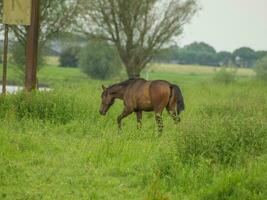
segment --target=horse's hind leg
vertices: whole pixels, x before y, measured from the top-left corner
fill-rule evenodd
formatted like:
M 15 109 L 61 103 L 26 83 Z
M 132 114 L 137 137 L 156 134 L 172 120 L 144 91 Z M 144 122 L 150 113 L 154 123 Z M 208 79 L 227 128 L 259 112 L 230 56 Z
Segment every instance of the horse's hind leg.
M 155 112 L 155 117 L 158 127 L 159 134 L 161 135 L 163 130 L 163 122 L 161 113 L 157 112 L 156 114 Z
M 174 122 L 177 126 L 178 124 L 181 120 L 177 112 L 175 111 L 168 111 L 168 112 L 174 121 Z
M 117 119 L 118 127 L 120 130 L 121 128 L 121 123 L 122 119 L 126 117 L 132 113 L 133 112 L 129 110 L 131 109 L 129 109 L 126 107 L 125 107 L 121 115 L 119 115 Z
M 142 111 L 136 111 L 135 114 L 136 112 L 137 124 L 137 129 L 141 129 L 142 125 Z

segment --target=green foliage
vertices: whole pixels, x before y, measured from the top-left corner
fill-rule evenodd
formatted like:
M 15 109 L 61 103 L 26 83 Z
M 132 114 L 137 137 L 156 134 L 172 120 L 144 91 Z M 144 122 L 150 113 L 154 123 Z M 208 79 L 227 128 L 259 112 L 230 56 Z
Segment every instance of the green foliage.
M 2 119 L 9 116 L 13 117 L 17 120 L 21 120 L 25 118 L 31 120 L 39 120 L 45 122 L 58 123 L 65 123 L 69 122 L 75 118 L 77 119 L 83 113 L 81 112 L 77 113 L 77 108 L 74 107 L 74 97 L 67 95 L 63 95 L 63 93 L 43 92 L 36 92 L 29 95 L 23 92 L 16 95 L 12 95 L 6 98 L 0 98 L 0 106 L 2 110 L 0 115 L 0 119 Z
M 12 60 L 16 66 L 20 71 L 24 73 L 25 69 L 26 61 L 26 50 L 25 46 L 18 42 L 15 42 L 11 48 Z M 38 56 L 38 70 L 42 68 L 43 67 L 44 59 L 42 55 L 42 53 L 39 49 Z
M 79 65 L 82 71 L 86 74 L 92 78 L 99 79 L 108 79 L 116 75 L 120 72 L 121 68 L 121 62 L 115 49 L 111 46 L 107 44 L 100 42 L 94 42 L 92 41 L 82 50 L 80 56 L 79 61 Z
M 63 50 L 63 51 L 60 56 L 60 66 L 63 67 L 78 67 L 78 55 L 80 48 L 76 47 L 70 47 Z
M 265 57 L 258 61 L 257 61 L 255 69 L 256 73 L 256 76 L 260 79 L 266 81 L 267 81 L 267 56 L 265 56 Z
M 211 81 L 212 77 L 207 75 L 203 77 L 197 74 L 193 76 L 170 73 L 151 73 L 151 79 L 164 79 L 172 81 L 182 86 L 188 110 L 181 115 L 182 122 L 176 127 L 167 112 L 163 112 L 164 126 L 164 133 L 159 139 L 156 135 L 156 127 L 153 113 L 144 113 L 142 130 L 137 130 L 134 114 L 125 120 L 122 133 L 118 134 L 116 122 L 116 118 L 122 111 L 122 102 L 116 102 L 105 118 L 97 114 L 100 104 L 101 84 L 109 85 L 116 81 L 99 81 L 82 78 L 77 84 L 77 76 L 82 77 L 81 74 L 72 74 L 79 69 L 55 67 L 53 73 L 46 73 L 47 68 L 42 69 L 43 77 L 55 85 L 53 90 L 49 92 L 35 92 L 30 94 L 20 93 L 0 97 L 0 199 L 93 199 L 184 199 L 203 200 L 242 199 L 263 200 L 267 199 L 267 134 L 267 114 L 267 86 L 260 81 L 245 79 L 227 86 Z M 54 84 L 59 82 L 63 85 Z
M 260 60 L 266 56 L 267 56 L 267 51 L 256 51 L 256 59 L 259 60 Z
M 235 64 L 238 66 L 243 67 L 252 67 L 254 65 L 257 58 L 256 56 L 256 52 L 252 49 L 247 47 L 242 47 L 238 49 L 236 49 L 233 53 L 233 59 L 235 60 Z
M 224 103 L 220 102 L 220 103 L 205 105 L 201 107 L 200 112 L 203 117 L 203 121 L 198 119 L 194 124 L 191 130 L 187 129 L 177 140 L 178 154 L 185 163 L 194 164 L 200 159 L 204 159 L 213 164 L 234 165 L 241 165 L 245 163 L 247 159 L 252 158 L 265 152 L 267 144 L 267 135 L 266 137 L 267 126 L 261 121 L 256 121 L 247 117 L 251 111 L 247 110 L 247 104 L 241 106 L 239 101 L 235 101 L 238 103 L 229 103 L 231 102 Z
M 177 55 L 179 47 L 177 46 L 172 46 L 174 47 L 166 48 L 159 50 L 153 58 L 154 61 L 158 62 L 169 63 L 173 62 L 178 63 L 177 57 L 179 56 Z
M 155 60 L 159 62 L 172 62 L 183 64 L 192 64 L 205 65 L 214 66 L 218 65 L 218 60 L 217 56 L 216 51 L 213 47 L 205 43 L 201 42 L 202 43 L 196 43 L 196 42 L 181 48 L 174 46 L 170 48 L 164 49 L 158 52 L 154 59 Z
M 231 65 L 232 61 L 233 63 L 232 58 L 232 54 L 230 52 L 224 51 L 219 52 L 217 53 L 217 57 L 218 65 L 221 66 L 227 66 Z
M 218 72 L 215 73 L 214 78 L 213 76 L 214 81 L 226 84 L 228 84 L 232 83 L 236 81 L 236 70 L 228 70 L 225 68 L 220 69 Z
M 216 50 L 211 46 L 205 43 L 201 42 L 199 43 L 195 42 L 181 48 L 177 46 L 171 46 L 173 47 L 163 49 L 154 56 L 154 60 L 158 62 L 172 63 L 189 64 L 201 65 L 216 66 L 229 66 L 234 65 L 240 67 L 250 67 L 254 66 L 255 62 L 260 59 L 267 55 L 267 51 L 255 51 L 252 49 L 247 47 L 243 47 L 236 49 L 233 53 L 225 51 L 223 51 L 216 53 Z
M 216 50 L 211 46 L 203 42 L 197 43 L 199 42 L 195 42 L 191 44 L 184 47 L 187 51 L 192 52 L 204 52 L 214 54 L 216 53 Z

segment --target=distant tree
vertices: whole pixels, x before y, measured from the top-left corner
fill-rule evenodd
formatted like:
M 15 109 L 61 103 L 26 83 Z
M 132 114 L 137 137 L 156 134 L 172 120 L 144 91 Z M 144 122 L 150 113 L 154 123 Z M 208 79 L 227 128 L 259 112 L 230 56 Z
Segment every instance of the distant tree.
M 201 52 L 201 53 L 196 54 L 197 64 L 202 65 L 213 66 L 217 66 L 218 64 L 217 65 L 218 61 L 217 63 L 217 57 L 216 53 Z
M 177 63 L 178 61 L 178 53 L 179 47 L 177 46 L 173 46 L 171 47 L 162 49 L 157 52 L 154 57 L 153 60 L 157 62 L 170 63 Z
M 242 47 L 240 48 L 235 50 L 232 55 L 236 65 L 242 67 L 251 67 L 255 64 L 257 57 L 256 58 L 256 53 L 253 49 L 246 47 Z
M 267 56 L 267 51 L 256 51 L 256 59 L 259 60 L 266 56 Z
M 217 61 L 219 66 L 229 66 L 232 62 L 232 54 L 230 52 L 224 51 L 220 51 L 222 52 L 218 52 L 217 55 Z
M 78 65 L 78 59 L 79 49 L 81 48 L 74 47 L 71 47 L 64 49 L 62 53 L 60 55 L 60 66 L 63 67 L 77 67 Z
M 24 73 L 24 71 L 26 60 L 26 53 L 25 48 L 21 43 L 17 42 L 16 42 L 11 46 L 11 50 L 12 60 L 16 66 L 20 71 L 20 72 Z M 39 69 L 43 66 L 44 60 L 42 55 L 42 51 L 40 51 L 40 53 L 38 55 L 38 69 Z
M 198 55 L 196 54 L 199 54 L 193 51 L 190 51 L 184 48 L 183 48 L 179 50 L 178 53 L 178 59 L 180 64 L 198 64 Z
M 204 52 L 214 54 L 216 53 L 216 50 L 211 46 L 210 45 L 203 42 L 197 43 L 199 42 L 195 42 L 193 43 L 188 45 L 184 47 L 187 51 L 190 51 L 199 53 L 203 52 L 202 53 Z
M 97 41 L 91 41 L 87 46 L 83 48 L 79 56 L 79 65 L 82 71 L 86 74 L 92 78 L 97 79 L 108 79 L 113 76 L 118 75 L 121 69 L 122 64 L 120 59 L 115 48 L 106 43 Z
M 198 42 L 193 42 L 195 43 L 190 44 L 179 50 L 178 54 L 179 62 L 183 64 L 191 64 L 208 65 L 212 66 L 217 65 L 217 59 L 216 50 L 211 46 L 203 42 L 197 43 Z
M 181 34 L 184 26 L 191 18 L 197 10 L 196 0 L 128 0 L 83 0 L 80 5 L 83 10 L 80 14 L 80 31 L 87 35 L 90 38 L 95 37 L 112 43 L 116 48 L 122 61 L 125 65 L 128 76 L 131 77 L 139 76 L 141 71 L 152 58 L 156 51 L 162 48 L 166 44 Z
M 267 56 L 265 56 L 265 57 L 257 61 L 255 69 L 256 73 L 256 76 L 260 79 L 266 81 L 267 81 Z

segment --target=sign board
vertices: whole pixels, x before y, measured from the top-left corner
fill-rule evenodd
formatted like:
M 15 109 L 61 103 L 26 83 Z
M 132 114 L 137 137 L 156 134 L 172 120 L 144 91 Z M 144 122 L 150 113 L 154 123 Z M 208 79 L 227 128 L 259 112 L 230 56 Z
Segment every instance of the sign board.
M 4 0 L 3 3 L 4 3 L 3 12 L 3 22 L 4 24 L 23 25 L 30 25 L 31 17 L 31 10 L 32 0 Z

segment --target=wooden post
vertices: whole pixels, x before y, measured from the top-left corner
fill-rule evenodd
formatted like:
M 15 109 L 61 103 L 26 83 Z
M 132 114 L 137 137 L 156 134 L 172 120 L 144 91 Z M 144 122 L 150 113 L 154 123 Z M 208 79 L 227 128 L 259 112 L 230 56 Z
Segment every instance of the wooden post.
M 26 56 L 26 60 L 25 81 L 25 87 L 26 91 L 30 91 L 36 89 L 37 79 L 37 67 L 38 47 L 39 29 L 39 25 L 40 5 L 40 0 L 32 0 L 31 21 L 31 23 L 27 31 L 27 37 Z
M 5 94 L 6 93 L 7 77 L 7 62 L 8 46 L 8 34 L 9 28 L 7 24 L 5 24 L 4 42 L 4 46 L 3 59 L 3 66 L 2 83 L 2 94 Z

